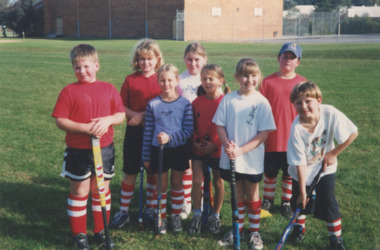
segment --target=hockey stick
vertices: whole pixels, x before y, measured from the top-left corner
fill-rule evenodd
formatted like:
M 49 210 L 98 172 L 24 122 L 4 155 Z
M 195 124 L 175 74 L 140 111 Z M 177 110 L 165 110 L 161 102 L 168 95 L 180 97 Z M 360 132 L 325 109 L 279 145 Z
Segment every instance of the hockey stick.
M 111 249 L 111 240 L 109 234 L 108 224 L 107 217 L 107 211 L 105 195 L 104 179 L 103 168 L 103 164 L 100 145 L 100 139 L 95 137 L 92 137 L 92 148 L 93 152 L 94 164 L 96 175 L 97 184 L 98 188 L 103 218 L 104 228 L 106 243 L 106 248 L 107 250 Z
M 140 178 L 139 195 L 139 212 L 138 223 L 138 227 L 140 232 L 143 231 L 144 228 L 143 223 L 143 189 L 144 175 L 144 171 L 143 162 L 141 162 L 140 171 Z
M 204 175 L 204 188 L 203 207 L 202 222 L 207 224 L 209 216 L 212 214 L 211 191 L 212 193 L 211 187 L 211 183 L 210 178 L 211 180 L 210 171 L 210 167 L 208 166 L 203 169 Z
M 239 223 L 239 214 L 237 202 L 236 190 L 236 186 L 235 171 L 236 171 L 235 166 L 235 160 L 230 160 L 231 176 L 231 181 L 230 185 L 231 191 L 231 196 L 232 216 L 232 221 L 233 241 L 233 247 L 235 250 L 240 249 L 240 244 Z
M 161 210 L 161 205 L 162 199 L 161 201 L 162 196 L 162 192 L 161 188 L 162 184 L 162 178 L 163 158 L 163 153 L 164 145 L 162 144 L 161 143 L 159 148 L 158 163 L 158 171 L 157 190 L 158 195 L 157 198 L 157 220 L 155 236 L 157 238 L 159 238 L 161 225 L 162 225 Z
M 293 227 L 298 216 L 299 216 L 303 209 L 302 208 L 302 204 L 300 204 L 295 211 L 286 228 L 282 236 L 275 249 L 278 250 L 282 249 L 288 237 L 290 232 Z M 311 184 L 307 193 L 306 200 L 306 204 L 312 197 L 314 189 L 315 191 L 316 186 L 321 178 L 323 177 L 323 164 L 321 168 L 319 171 Z M 322 154 L 323 156 L 323 151 Z

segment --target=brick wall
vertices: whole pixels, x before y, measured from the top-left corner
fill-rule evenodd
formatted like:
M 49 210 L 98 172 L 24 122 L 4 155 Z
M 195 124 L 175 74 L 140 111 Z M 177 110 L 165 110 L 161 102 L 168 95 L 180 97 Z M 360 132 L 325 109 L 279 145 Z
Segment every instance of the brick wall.
M 282 33 L 282 22 L 283 0 L 233 0 L 213 0 L 203 1 L 185 0 L 185 31 L 184 40 L 191 40 L 226 41 L 243 41 L 256 39 L 273 37 L 274 32 Z M 212 15 L 214 10 L 214 16 Z
M 63 24 L 63 35 L 66 37 L 78 37 L 77 26 L 77 22 L 79 19 L 80 35 L 81 38 L 108 38 L 111 30 L 111 38 L 140 38 L 145 37 L 145 28 L 146 12 L 148 15 L 148 36 L 152 38 L 171 38 L 172 34 L 172 19 L 175 18 L 176 9 L 183 9 L 183 0 L 147 0 L 149 8 L 145 9 L 145 1 L 140 0 L 66 0 L 44 0 L 45 32 L 45 36 L 57 32 L 56 27 L 56 18 L 62 18 Z M 111 20 L 111 28 L 109 24 Z

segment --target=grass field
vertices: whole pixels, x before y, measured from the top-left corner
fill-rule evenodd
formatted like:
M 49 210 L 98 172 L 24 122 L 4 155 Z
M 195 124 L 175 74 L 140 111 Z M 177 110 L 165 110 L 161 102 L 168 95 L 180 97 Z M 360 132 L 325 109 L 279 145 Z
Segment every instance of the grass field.
M 72 247 L 66 211 L 66 204 L 69 184 L 68 180 L 60 177 L 64 147 L 64 133 L 57 128 L 51 114 L 59 92 L 65 85 L 76 80 L 69 59 L 69 50 L 80 42 L 90 43 L 98 49 L 101 67 L 97 79 L 113 83 L 119 90 L 126 75 L 132 72 L 129 66 L 132 50 L 137 40 L 26 40 L 16 43 L 0 43 L 0 170 L 0 249 L 67 249 Z M 297 72 L 318 84 L 322 90 L 324 103 L 332 104 L 345 113 L 359 127 L 359 137 L 339 158 L 336 193 L 342 211 L 342 230 L 346 246 L 350 249 L 380 249 L 380 197 L 379 167 L 380 123 L 380 44 L 346 44 L 316 45 L 305 44 L 303 57 Z M 222 231 L 218 237 L 203 233 L 197 236 L 191 236 L 185 232 L 178 235 L 170 233 L 158 239 L 152 239 L 152 227 L 148 227 L 143 233 L 138 232 L 137 225 L 138 204 L 137 191 L 131 205 L 132 221 L 125 230 L 111 230 L 111 236 L 119 249 L 218 249 L 217 241 L 230 227 L 231 216 L 229 187 L 226 183 L 226 192 L 222 213 Z M 236 63 L 242 57 L 252 57 L 257 60 L 265 77 L 278 69 L 277 54 L 281 45 L 204 43 L 209 56 L 209 63 L 219 63 L 224 69 L 227 81 L 234 90 L 237 85 L 233 80 L 233 74 Z M 324 249 L 328 244 L 328 235 L 325 223 L 309 217 L 306 226 L 307 234 L 303 243 L 298 246 L 287 244 L 285 249 Z M 266 249 L 274 249 L 288 221 L 276 212 L 273 217 L 261 219 L 261 232 Z M 116 175 L 111 184 L 112 194 L 112 214 L 119 210 L 120 184 L 122 177 L 122 143 L 125 124 L 116 128 L 115 138 L 116 152 Z M 159 40 L 166 62 L 176 64 L 182 73 L 186 68 L 182 60 L 186 42 Z M 92 215 L 88 212 L 88 230 L 92 247 Z M 183 225 L 189 227 L 190 221 L 186 220 Z M 279 209 L 279 196 L 275 202 Z

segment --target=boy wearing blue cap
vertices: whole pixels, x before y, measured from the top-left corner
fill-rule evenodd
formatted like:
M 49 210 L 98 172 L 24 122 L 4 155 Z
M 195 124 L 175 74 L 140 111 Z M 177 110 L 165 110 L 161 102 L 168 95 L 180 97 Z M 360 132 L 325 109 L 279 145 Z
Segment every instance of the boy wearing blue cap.
M 292 178 L 288 175 L 287 152 L 287 144 L 292 123 L 297 114 L 295 109 L 289 99 L 290 92 L 296 84 L 307 79 L 295 73 L 295 69 L 299 66 L 302 54 L 302 49 L 297 43 L 285 43 L 282 47 L 278 55 L 279 70 L 265 78 L 260 86 L 260 91 L 268 100 L 271 106 L 277 130 L 269 133 L 265 146 L 264 173 L 263 198 L 262 209 L 271 212 L 274 205 L 274 200 L 277 181 L 277 176 L 280 169 L 282 170 L 282 197 L 281 212 L 284 217 L 292 217 L 292 211 L 290 206 L 290 202 L 292 193 Z

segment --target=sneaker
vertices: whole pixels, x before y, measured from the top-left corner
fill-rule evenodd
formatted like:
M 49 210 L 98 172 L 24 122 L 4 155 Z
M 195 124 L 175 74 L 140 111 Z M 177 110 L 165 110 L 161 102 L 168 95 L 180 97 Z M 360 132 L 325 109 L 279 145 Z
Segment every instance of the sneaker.
M 290 204 L 290 202 L 284 202 L 283 200 L 282 204 L 282 208 L 281 213 L 284 217 L 291 218 L 292 218 L 293 214 Z
M 171 229 L 175 232 L 181 232 L 183 230 L 182 223 L 180 215 L 171 215 Z
M 295 225 L 293 228 L 293 230 L 290 235 L 288 239 L 294 243 L 301 243 L 305 236 L 305 233 L 303 231 L 303 227 L 300 225 Z
M 185 201 L 183 205 L 183 207 L 180 215 L 181 219 L 187 219 L 191 212 L 192 207 L 191 203 L 187 203 L 187 201 Z
M 233 230 L 231 230 L 226 233 L 225 234 L 222 239 L 218 241 L 218 245 L 221 246 L 226 246 L 233 245 Z M 241 242 L 244 238 L 243 239 L 243 234 L 240 234 L 240 240 Z
M 192 234 L 196 233 L 196 234 L 200 233 L 202 224 L 202 214 L 198 214 L 200 215 L 193 215 L 193 217 L 191 221 L 191 224 L 189 229 L 189 233 Z
M 127 223 L 130 221 L 130 218 L 128 213 L 122 211 L 118 211 L 114 216 L 112 221 L 110 225 L 111 228 L 121 228 Z
M 103 230 L 99 232 L 94 234 L 95 242 L 98 247 L 105 246 L 106 246 L 106 239 L 105 235 L 104 230 Z M 110 247 L 112 248 L 116 247 L 115 246 L 112 240 L 110 238 Z
M 264 198 L 262 202 L 262 209 L 267 211 L 270 212 L 272 210 L 274 203 L 273 199 L 268 199 Z
M 145 207 L 144 214 L 144 218 L 146 222 L 154 222 L 156 221 L 155 210 L 154 208 L 148 207 L 146 209 Z
M 209 232 L 213 233 L 211 234 L 215 234 L 219 233 L 221 225 L 220 220 L 220 218 L 218 217 L 210 216 L 208 219 L 208 228 Z
M 88 240 L 87 239 L 87 235 L 82 233 L 76 234 L 73 238 L 75 246 L 76 249 L 81 250 L 88 250 L 89 248 Z
M 259 232 L 251 232 L 249 236 L 249 248 L 252 249 L 263 249 L 263 242 L 262 240 Z
M 343 238 L 341 237 L 331 236 L 329 237 L 330 239 L 330 249 L 333 250 L 344 250 L 346 249 L 343 243 Z
M 167 233 L 167 219 L 165 218 L 164 217 L 161 221 L 161 225 L 159 229 L 159 234 L 163 235 Z

